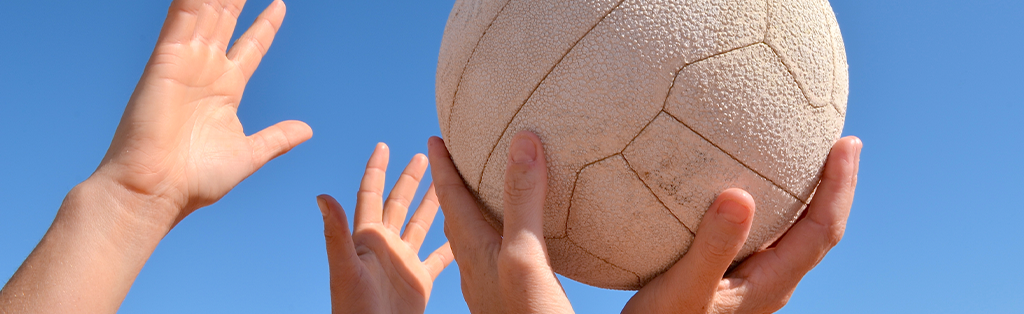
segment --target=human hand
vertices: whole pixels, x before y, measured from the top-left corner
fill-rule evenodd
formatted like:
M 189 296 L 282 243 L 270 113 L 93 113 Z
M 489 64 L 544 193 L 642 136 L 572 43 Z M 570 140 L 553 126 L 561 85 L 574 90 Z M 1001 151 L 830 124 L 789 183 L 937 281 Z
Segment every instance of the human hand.
M 283 122 L 247 137 L 235 113 L 246 84 L 269 47 L 285 16 L 285 5 L 279 0 L 273 2 L 228 52 L 226 48 L 245 0 L 174 0 L 171 6 L 152 56 L 126 108 L 108 151 L 94 174 L 69 192 L 46 235 L 0 292 L 0 313 L 115 313 L 150 255 L 171 228 L 195 209 L 217 201 L 232 188 L 267 162 L 311 137 L 313 133 L 305 123 L 294 121 Z
M 741 190 L 733 189 L 723 192 L 711 206 L 700 225 L 695 239 L 688 252 L 674 266 L 642 288 L 627 304 L 622 313 L 767 313 L 776 311 L 785 306 L 802 277 L 820 262 L 831 248 L 842 238 L 853 201 L 859 166 L 859 157 L 863 144 L 857 137 L 846 137 L 835 143 L 829 156 L 814 198 L 802 218 L 771 248 L 754 254 L 728 274 L 726 272 L 745 241 L 753 221 L 754 202 L 750 195 Z
M 453 259 L 450 245 L 446 243 L 421 262 L 417 254 L 429 230 L 439 206 L 433 186 L 430 187 L 402 234 L 401 229 L 409 208 L 428 164 L 427 158 L 421 154 L 416 155 L 405 169 L 385 202 L 382 201 L 389 154 L 389 148 L 381 142 L 376 148 L 369 160 L 358 192 L 355 213 L 354 232 L 350 233 L 345 212 L 335 199 L 327 195 L 322 195 L 317 198 L 325 223 L 325 236 L 330 269 L 333 313 L 423 313 L 429 298 L 433 281 Z
M 130 100 L 107 153 L 91 180 L 107 180 L 150 203 L 165 205 L 163 210 L 141 213 L 144 220 L 173 225 L 198 208 L 211 204 L 221 198 L 236 185 L 271 160 L 310 138 L 313 131 L 303 122 L 285 121 L 247 137 L 236 114 L 246 84 L 270 46 L 287 10 L 281 0 L 271 3 L 229 51 L 225 53 L 245 0 L 178 0 L 173 2 L 151 58 Z
M 504 202 L 504 230 L 500 234 L 486 221 L 476 200 L 468 190 L 453 163 L 443 141 L 435 137 L 429 140 L 430 159 L 438 196 L 446 217 L 445 230 L 461 273 L 463 295 L 473 313 L 573 313 L 571 305 L 551 268 L 543 234 L 543 213 L 547 184 L 547 168 L 542 146 L 538 136 L 525 131 L 516 135 L 511 144 L 506 178 Z

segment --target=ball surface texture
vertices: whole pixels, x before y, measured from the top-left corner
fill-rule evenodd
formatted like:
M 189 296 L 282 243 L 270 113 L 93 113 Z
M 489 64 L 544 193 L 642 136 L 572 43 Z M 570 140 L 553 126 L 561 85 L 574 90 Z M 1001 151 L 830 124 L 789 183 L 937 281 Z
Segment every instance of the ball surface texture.
M 770 245 L 792 225 L 810 201 L 828 153 L 842 132 L 848 92 L 848 72 L 844 44 L 828 0 L 458 0 L 450 15 L 440 50 L 436 91 L 440 126 L 448 149 L 465 182 L 485 207 L 484 215 L 501 231 L 504 178 L 510 139 L 522 129 L 537 133 L 544 145 L 549 171 L 544 233 L 554 271 L 575 280 L 603 288 L 636 290 L 672 266 L 689 248 L 705 211 L 721 191 L 735 187 L 749 191 L 757 205 L 752 230 L 736 262 Z

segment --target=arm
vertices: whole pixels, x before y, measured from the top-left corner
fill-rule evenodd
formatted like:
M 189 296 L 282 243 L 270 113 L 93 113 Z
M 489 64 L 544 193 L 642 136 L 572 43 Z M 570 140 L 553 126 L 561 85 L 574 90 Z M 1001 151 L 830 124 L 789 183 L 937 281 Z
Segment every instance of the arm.
M 754 254 L 727 274 L 727 270 L 745 241 L 753 220 L 754 200 L 742 190 L 727 190 L 714 202 L 702 222 L 691 249 L 672 268 L 646 285 L 627 303 L 622 313 L 765 313 L 777 311 L 786 304 L 802 277 L 819 263 L 843 236 L 852 204 L 857 181 L 859 158 L 863 143 L 855 137 L 846 137 L 835 144 L 829 156 L 817 191 L 803 218 L 796 223 L 772 248 Z
M 515 136 L 510 148 L 505 187 L 504 208 L 504 228 L 500 234 L 485 220 L 476 200 L 464 185 L 442 140 L 434 137 L 429 142 L 432 170 L 441 207 L 445 214 L 445 231 L 460 270 L 464 297 L 473 313 L 573 313 L 571 305 L 551 268 L 543 234 L 543 211 L 547 185 L 547 169 L 542 145 L 536 135 L 524 131 Z
M 343 209 L 334 198 L 323 194 L 317 198 L 324 220 L 324 230 L 330 269 L 331 294 L 333 313 L 423 313 L 429 299 L 433 281 L 447 265 L 453 261 L 451 250 L 447 242 L 421 262 L 417 254 L 429 230 L 439 206 L 433 187 L 429 188 L 421 203 L 411 218 L 403 234 L 401 231 L 412 200 L 428 165 L 427 157 L 417 154 L 405 169 L 387 199 L 383 200 L 385 175 L 389 158 L 388 146 L 379 144 L 368 162 L 357 197 L 353 232 L 349 231 L 347 218 Z
M 236 113 L 245 86 L 271 43 L 285 15 L 285 7 L 282 1 L 273 2 L 231 49 L 225 53 L 244 0 L 203 1 L 199 0 L 177 0 L 172 3 L 154 52 L 127 106 L 110 147 L 94 174 L 68 194 L 48 232 L 0 293 L 0 313 L 115 313 L 135 278 L 161 239 L 179 222 L 195 210 L 219 200 L 234 186 L 271 160 L 311 137 L 313 132 L 301 121 L 285 121 L 248 137 L 244 134 Z

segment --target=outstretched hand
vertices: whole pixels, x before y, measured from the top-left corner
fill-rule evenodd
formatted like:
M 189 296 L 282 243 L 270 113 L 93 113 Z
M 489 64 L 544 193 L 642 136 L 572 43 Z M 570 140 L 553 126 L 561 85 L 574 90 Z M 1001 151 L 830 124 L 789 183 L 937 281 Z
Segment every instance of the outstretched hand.
M 476 200 L 466 187 L 441 139 L 434 137 L 429 142 L 432 170 L 441 206 L 445 214 L 445 232 L 452 245 L 452 251 L 459 266 L 464 297 L 472 313 L 573 313 L 571 305 L 551 268 L 543 232 L 543 213 L 547 184 L 547 172 L 545 156 L 539 137 L 525 130 L 515 136 L 510 147 L 504 194 L 504 230 L 499 233 L 484 218 Z
M 815 195 L 804 216 L 771 248 L 754 254 L 726 275 L 727 270 L 744 243 L 751 227 L 755 203 L 748 193 L 735 189 L 727 190 L 714 202 L 702 221 L 693 244 L 683 258 L 665 273 L 648 283 L 627 303 L 622 313 L 767 313 L 779 310 L 786 304 L 802 277 L 819 263 L 824 257 L 842 238 L 853 201 L 857 180 L 859 157 L 863 144 L 857 137 L 847 137 L 834 144 Z
M 69 192 L 46 235 L 0 292 L 0 313 L 112 313 L 116 312 L 139 272 L 160 241 L 182 219 L 197 209 L 220 199 L 230 190 L 269 161 L 310 138 L 313 132 L 304 122 L 286 121 L 246 137 L 236 113 L 246 84 L 264 56 L 284 18 L 286 9 L 283 1 L 275 0 L 228 51 L 228 45 L 245 0 L 174 0 L 171 5 L 154 51 L 136 88 L 129 101 L 108 151 L 92 176 Z
M 453 259 L 450 244 L 446 243 L 421 262 L 417 254 L 429 230 L 439 205 L 432 185 L 405 228 L 405 233 L 401 232 L 409 208 L 428 165 L 427 159 L 423 154 L 416 155 L 405 169 L 387 199 L 383 201 L 385 177 L 389 157 L 388 146 L 379 143 L 368 162 L 359 190 L 355 212 L 354 232 L 350 233 L 345 212 L 335 199 L 327 195 L 322 195 L 317 198 L 325 223 L 324 229 L 329 263 L 333 313 L 424 313 L 434 280 Z
M 228 45 L 245 0 L 221 0 L 217 1 L 179 0 L 172 3 L 155 49 L 140 81 L 131 98 L 109 149 L 94 177 L 108 179 L 147 200 L 166 205 L 167 210 L 147 214 L 157 216 L 150 218 L 175 224 L 196 209 L 216 202 L 236 185 L 271 160 L 310 138 L 313 131 L 303 122 L 285 121 L 249 136 L 245 134 L 236 113 L 246 85 L 269 48 L 284 19 L 286 9 L 283 1 L 275 0 L 227 52 Z

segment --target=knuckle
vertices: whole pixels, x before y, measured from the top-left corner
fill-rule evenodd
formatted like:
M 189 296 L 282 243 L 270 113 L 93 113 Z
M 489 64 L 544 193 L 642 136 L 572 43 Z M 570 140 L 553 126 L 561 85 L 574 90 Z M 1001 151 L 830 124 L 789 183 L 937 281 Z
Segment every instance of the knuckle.
M 383 196 L 381 192 L 374 189 L 360 189 L 357 193 L 358 196 L 370 197 L 374 199 L 379 199 L 383 197 Z
M 845 232 L 845 224 L 840 222 L 826 223 L 822 223 L 815 221 L 813 221 L 823 236 L 826 243 L 830 248 L 838 245 L 841 241 L 844 236 Z
M 437 199 L 432 199 L 426 198 L 425 199 L 421 201 L 421 208 L 422 206 L 433 207 L 439 207 L 440 205 L 439 201 L 435 200 Z
M 264 18 L 259 21 L 263 23 L 265 27 L 269 27 L 275 34 L 278 30 L 279 32 L 279 26 L 278 26 L 273 23 L 268 19 L 267 19 Z
M 713 235 L 708 239 L 704 248 L 701 252 L 703 258 L 708 261 L 719 261 L 733 258 L 734 253 L 742 243 L 735 243 L 734 238 L 726 234 L 719 233 Z
M 246 42 L 252 46 L 257 49 L 261 56 L 266 54 L 268 50 L 266 45 L 259 39 L 254 37 L 246 37 Z
M 500 272 L 507 274 L 516 274 L 525 272 L 529 270 L 536 269 L 546 265 L 547 261 L 543 253 L 535 250 L 531 250 L 522 248 L 518 249 L 512 249 L 506 248 L 502 253 L 498 261 L 498 267 Z
M 404 172 L 400 175 L 399 181 L 403 180 L 410 180 L 418 185 L 421 182 L 422 178 L 421 176 L 416 176 L 414 173 Z
M 536 184 L 530 180 L 519 178 L 515 178 L 506 181 L 505 188 L 505 195 L 510 205 L 522 205 L 528 202 L 532 196 L 537 192 Z
M 406 231 L 407 233 L 411 231 L 412 233 L 417 234 L 425 234 L 427 233 L 427 229 L 422 222 L 418 221 L 412 221 L 406 225 Z
M 844 235 L 844 230 L 842 230 L 842 227 L 831 227 L 826 234 L 826 241 L 829 247 L 834 247 L 838 245 L 841 241 Z
M 235 3 L 226 3 L 223 9 L 234 17 L 237 17 L 241 13 L 242 9 L 242 7 L 241 7 Z
M 450 228 L 449 224 L 445 223 L 443 227 L 443 232 L 447 238 L 451 241 L 456 238 L 453 233 L 451 228 Z M 453 247 L 454 249 L 454 244 Z
M 456 198 L 456 193 L 452 190 L 448 189 L 444 189 L 438 188 L 436 193 L 438 200 L 437 199 L 438 206 L 442 209 L 451 208 L 455 202 Z
M 767 312 L 776 312 L 780 310 L 785 307 L 788 303 L 792 295 L 791 293 L 787 293 L 774 301 L 770 304 L 768 306 Z
M 387 201 L 391 203 L 393 203 L 400 207 L 404 208 L 408 208 L 411 204 L 411 200 L 407 197 L 402 195 L 390 195 Z
M 325 227 L 324 234 L 325 242 L 329 245 L 333 244 L 336 240 L 336 236 L 334 231 L 330 229 L 326 228 Z

